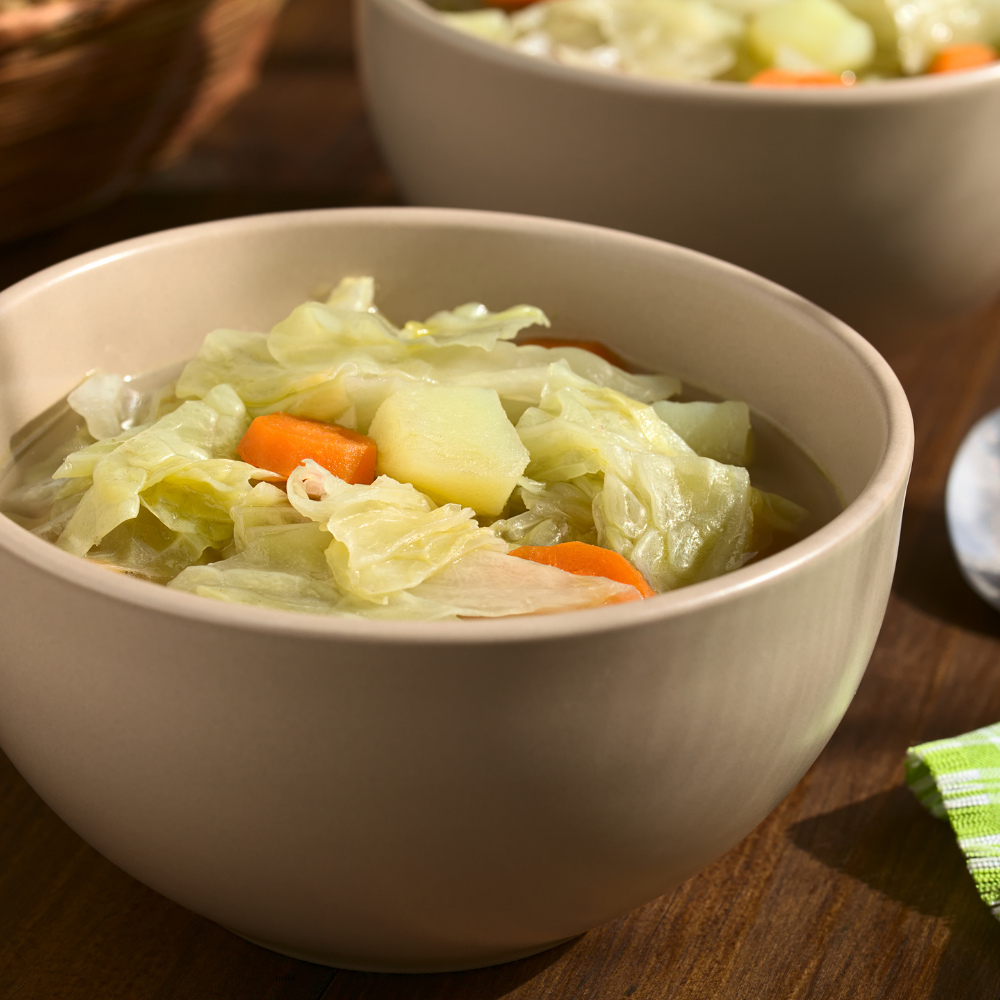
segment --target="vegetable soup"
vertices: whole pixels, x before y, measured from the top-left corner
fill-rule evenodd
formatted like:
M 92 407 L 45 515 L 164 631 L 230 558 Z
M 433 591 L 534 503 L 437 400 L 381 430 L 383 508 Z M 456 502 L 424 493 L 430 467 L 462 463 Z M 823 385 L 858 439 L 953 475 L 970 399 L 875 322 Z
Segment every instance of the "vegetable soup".
M 103 567 L 205 597 L 278 609 L 382 619 L 448 619 L 551 613 L 637 600 L 721 575 L 785 547 L 830 520 L 842 509 L 834 488 L 804 453 L 743 403 L 700 397 L 671 375 L 639 372 L 602 344 L 532 336 L 532 329 L 550 325 L 541 309 L 521 304 L 496 313 L 475 302 L 397 327 L 377 310 L 371 277 L 347 277 L 322 301 L 307 301 L 267 334 L 221 329 L 209 334 L 197 356 L 181 367 L 135 379 L 97 371 L 22 433 L 4 483 L 3 512 L 43 539 Z

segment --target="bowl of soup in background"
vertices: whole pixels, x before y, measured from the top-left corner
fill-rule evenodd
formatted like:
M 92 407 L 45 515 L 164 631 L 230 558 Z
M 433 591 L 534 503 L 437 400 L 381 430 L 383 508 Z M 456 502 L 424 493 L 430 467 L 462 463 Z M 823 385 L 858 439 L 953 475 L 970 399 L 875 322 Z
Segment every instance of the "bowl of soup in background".
M 1000 64 L 968 72 L 898 79 L 841 88 L 762 88 L 734 82 L 674 83 L 583 69 L 527 56 L 454 29 L 422 0 L 358 0 L 359 46 L 368 104 L 379 141 L 404 196 L 411 203 L 522 212 L 572 219 L 658 237 L 726 259 L 784 284 L 831 310 L 866 333 L 952 316 L 981 306 L 1000 294 Z
M 383 311 L 397 320 L 476 298 L 493 308 L 520 301 L 538 304 L 553 318 L 553 334 L 603 340 L 626 355 L 751 405 L 758 419 L 824 470 L 846 506 L 794 546 L 719 578 L 638 602 L 582 612 L 492 621 L 378 622 L 335 619 L 215 602 L 119 575 L 74 557 L 0 516 L 0 744 L 55 813 L 105 856 L 150 887 L 248 938 L 288 954 L 334 965 L 389 971 L 469 968 L 527 955 L 596 926 L 668 890 L 729 849 L 767 815 L 812 763 L 840 721 L 865 670 L 887 602 L 912 451 L 912 423 L 903 391 L 886 363 L 862 337 L 806 301 L 739 268 L 657 241 L 568 222 L 486 213 L 413 208 L 305 212 L 223 221 L 143 237 L 70 260 L 0 292 L 0 430 L 17 447 L 32 419 L 62 397 L 87 370 L 151 372 L 194 354 L 208 329 L 267 329 L 323 282 L 358 273 L 376 274 Z

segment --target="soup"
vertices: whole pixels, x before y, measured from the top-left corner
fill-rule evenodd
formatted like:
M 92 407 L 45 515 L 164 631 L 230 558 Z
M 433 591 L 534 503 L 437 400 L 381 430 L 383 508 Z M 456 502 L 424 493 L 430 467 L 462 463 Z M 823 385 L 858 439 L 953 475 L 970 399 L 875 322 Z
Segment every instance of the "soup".
M 541 310 L 519 305 L 495 314 L 475 302 L 397 328 L 375 309 L 372 278 L 346 278 L 324 302 L 306 302 L 268 334 L 214 331 L 191 363 L 137 379 L 97 373 L 18 436 L 2 508 L 23 526 L 68 551 L 115 570 L 217 600 L 333 615 L 420 619 L 492 617 L 582 609 L 646 597 L 728 572 L 792 543 L 837 515 L 841 505 L 831 484 L 800 449 L 744 405 L 687 391 L 670 375 L 634 371 L 597 345 L 529 338 L 529 327 L 549 325 Z

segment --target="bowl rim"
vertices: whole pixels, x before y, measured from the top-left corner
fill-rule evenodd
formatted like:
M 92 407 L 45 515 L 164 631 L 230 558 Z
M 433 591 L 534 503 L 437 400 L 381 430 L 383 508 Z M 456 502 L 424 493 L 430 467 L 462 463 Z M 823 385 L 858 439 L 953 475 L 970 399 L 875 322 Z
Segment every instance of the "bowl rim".
M 1000 61 L 982 68 L 953 73 L 927 74 L 874 81 L 853 87 L 778 88 L 774 87 L 750 87 L 738 81 L 674 81 L 596 71 L 531 56 L 472 35 L 448 25 L 425 0 L 357 0 L 362 9 L 367 5 L 381 5 L 418 31 L 444 44 L 507 69 L 554 82 L 573 83 L 606 93 L 630 94 L 638 97 L 680 100 L 703 104 L 747 103 L 766 107 L 799 106 L 803 105 L 836 107 L 907 104 L 960 91 L 991 88 L 1000 85 Z M 366 51 L 366 31 L 360 23 L 361 52 Z
M 722 576 L 641 601 L 575 612 L 469 621 L 386 621 L 327 616 L 216 601 L 108 571 L 31 534 L 7 516 L 0 515 L 0 549 L 33 569 L 78 586 L 96 595 L 141 610 L 228 628 L 317 639 L 338 639 L 361 643 L 419 645 L 472 645 L 532 642 L 614 632 L 672 618 L 736 599 L 818 562 L 877 520 L 907 485 L 914 440 L 912 418 L 904 390 L 887 362 L 863 337 L 831 314 L 771 281 L 716 258 L 655 239 L 581 223 L 505 213 L 458 209 L 378 207 L 295 211 L 219 220 L 161 231 L 106 246 L 53 265 L 0 292 L 0 321 L 6 308 L 45 292 L 46 288 L 81 273 L 131 257 L 199 239 L 228 236 L 233 232 L 280 230 L 290 225 L 326 227 L 351 224 L 424 226 L 447 224 L 459 228 L 573 236 L 650 251 L 727 276 L 801 314 L 804 321 L 820 327 L 852 354 L 877 388 L 889 427 L 885 449 L 874 472 L 855 500 L 824 526 L 783 551 Z

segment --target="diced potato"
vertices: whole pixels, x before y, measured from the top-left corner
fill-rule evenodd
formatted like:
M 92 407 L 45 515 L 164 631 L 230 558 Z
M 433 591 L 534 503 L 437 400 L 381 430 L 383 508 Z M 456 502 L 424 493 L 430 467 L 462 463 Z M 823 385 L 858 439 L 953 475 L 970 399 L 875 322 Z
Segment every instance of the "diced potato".
M 455 28 L 485 40 L 506 44 L 513 41 L 513 30 L 508 16 L 501 10 L 490 8 L 489 9 L 442 13 L 442 17 Z
M 417 384 L 394 392 L 379 406 L 368 432 L 378 447 L 377 471 L 402 482 L 410 483 L 439 503 L 456 502 L 485 515 L 499 515 L 528 463 L 529 454 L 506 415 L 495 389 Z
M 728 401 L 719 403 L 658 401 L 652 405 L 658 416 L 682 437 L 697 454 L 727 464 L 745 466 L 749 463 L 752 452 L 752 440 L 749 409 L 744 402 Z
M 875 54 L 875 38 L 871 26 L 853 15 L 837 0 L 788 0 L 760 12 L 751 21 L 747 36 L 749 44 L 755 55 L 767 64 L 795 70 L 820 69 L 835 73 L 860 70 L 871 62 Z

